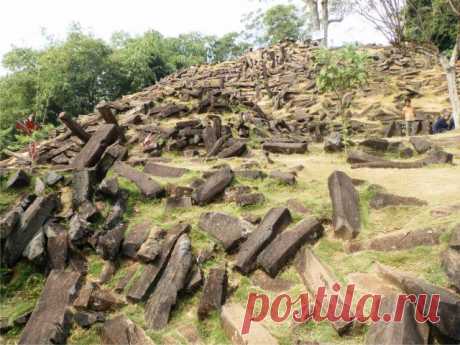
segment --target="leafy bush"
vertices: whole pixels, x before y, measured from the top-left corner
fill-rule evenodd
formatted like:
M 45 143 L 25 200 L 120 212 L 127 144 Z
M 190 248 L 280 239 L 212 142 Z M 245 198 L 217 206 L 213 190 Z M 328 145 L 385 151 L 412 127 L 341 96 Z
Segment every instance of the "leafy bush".
M 343 128 L 342 133 L 345 145 L 348 146 L 348 124 L 349 126 L 348 116 L 345 111 L 350 104 L 353 94 L 350 92 L 361 87 L 367 83 L 368 73 L 368 57 L 366 53 L 360 52 L 353 46 L 349 46 L 336 50 L 321 49 L 316 53 L 315 58 L 317 68 L 319 68 L 319 72 L 316 82 L 318 89 L 322 92 L 332 92 L 338 97 L 339 113 L 342 120 Z M 351 97 L 346 97 L 347 94 Z M 349 98 L 347 101 L 345 98 Z

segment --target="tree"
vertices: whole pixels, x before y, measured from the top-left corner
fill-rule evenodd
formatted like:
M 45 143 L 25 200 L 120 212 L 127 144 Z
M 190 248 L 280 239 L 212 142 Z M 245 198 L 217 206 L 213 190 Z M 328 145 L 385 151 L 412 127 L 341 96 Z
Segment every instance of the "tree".
M 355 7 L 360 15 L 375 26 L 387 39 L 392 44 L 399 47 L 405 40 L 405 29 L 404 10 L 405 0 L 357 0 L 355 3 Z
M 415 37 L 419 43 L 423 43 L 431 48 L 431 53 L 437 57 L 446 75 L 448 87 L 448 93 L 453 113 L 456 128 L 460 128 L 460 103 L 456 79 L 456 63 L 459 57 L 460 41 L 460 0 L 435 0 L 432 2 L 428 0 L 425 7 L 419 8 L 416 7 L 418 0 L 409 0 L 406 9 L 407 16 L 411 22 L 411 26 L 419 24 L 417 30 L 409 30 Z M 446 28 L 439 25 L 440 18 L 446 18 L 451 24 Z
M 250 44 L 246 42 L 242 42 L 239 34 L 235 32 L 231 32 L 219 38 L 211 37 L 208 42 L 209 46 L 210 54 L 210 62 L 216 63 L 234 59 L 240 56 L 247 50 L 250 48 Z
M 449 3 L 445 0 L 408 0 L 404 9 L 405 31 L 405 35 L 407 39 L 421 44 L 432 43 L 441 51 L 451 50 L 455 45 L 457 34 L 457 18 L 451 9 Z
M 351 7 L 345 0 L 304 0 L 311 22 L 312 31 L 322 31 L 322 44 L 324 47 L 328 47 L 329 35 L 329 28 L 331 24 L 343 21 L 344 17 Z
M 440 57 L 440 61 L 446 74 L 448 85 L 448 90 L 450 102 L 452 107 L 455 124 L 455 128 L 460 128 L 460 102 L 459 95 L 457 87 L 456 74 L 456 63 L 459 56 L 460 44 L 460 0 L 447 0 L 450 6 L 452 11 L 457 17 L 458 22 L 457 24 L 458 30 L 457 34 L 456 43 L 453 49 L 451 56 L 449 61 L 447 56 L 442 54 Z
M 130 37 L 122 34 L 112 37 L 112 43 L 116 45 L 119 49 L 115 49 L 109 59 L 115 66 L 119 66 L 122 78 L 119 81 L 122 93 L 125 93 L 139 90 L 149 85 L 153 84 L 165 76 L 174 71 L 175 67 L 173 63 L 168 63 L 167 58 L 171 55 L 170 48 L 163 37 L 159 32 L 151 30 L 138 37 Z
M 323 46 L 328 47 L 329 31 L 331 25 L 342 21 L 347 13 L 352 10 L 351 1 L 345 0 L 291 0 L 289 6 L 294 6 L 296 9 L 296 16 L 301 22 L 299 26 L 300 30 L 300 38 L 307 35 L 305 33 L 317 32 L 322 31 L 321 38 Z M 262 18 L 268 10 L 266 8 L 263 4 L 272 2 L 272 0 L 259 0 L 262 5 L 257 12 L 248 14 L 243 20 L 253 25 L 248 25 L 247 29 L 254 29 L 253 23 L 260 23 Z M 255 43 L 262 44 L 270 43 L 262 39 L 262 43 L 257 42 Z M 257 32 L 256 31 L 256 36 L 264 36 Z
M 4 56 L 2 63 L 9 73 L 0 78 L 0 142 L 3 146 L 15 140 L 15 123 L 34 113 L 41 122 L 46 121 L 57 124 L 56 115 L 63 111 L 73 116 L 92 112 L 96 104 L 103 100 L 109 101 L 117 98 L 124 94 L 132 93 L 152 84 L 176 70 L 203 63 L 219 61 L 240 56 L 249 46 L 241 41 L 238 34 L 231 33 L 222 37 L 207 36 L 199 33 L 188 33 L 171 38 L 163 37 L 159 32 L 151 31 L 135 37 L 123 32 L 117 32 L 113 34 L 109 44 L 85 31 L 76 23 L 69 31 L 67 37 L 60 41 L 48 36 L 46 48 L 38 50 L 27 48 L 14 48 Z
M 252 39 L 256 45 L 274 44 L 287 39 L 294 40 L 300 39 L 303 34 L 302 28 L 305 22 L 305 21 L 297 7 L 291 4 L 292 5 L 277 5 L 269 8 L 265 11 L 261 11 L 257 14 L 252 13 L 246 16 L 244 20 L 246 23 L 246 32 L 249 33 L 249 39 Z
M 316 66 L 320 69 L 317 77 L 316 82 L 320 92 L 333 92 L 338 99 L 338 110 L 342 120 L 343 126 L 343 136 L 347 139 L 348 121 L 348 117 L 345 112 L 350 103 L 346 96 L 352 96 L 352 91 L 364 85 L 367 81 L 368 73 L 367 64 L 368 56 L 364 53 L 359 52 L 354 46 L 349 46 L 337 50 L 321 49 L 315 55 Z

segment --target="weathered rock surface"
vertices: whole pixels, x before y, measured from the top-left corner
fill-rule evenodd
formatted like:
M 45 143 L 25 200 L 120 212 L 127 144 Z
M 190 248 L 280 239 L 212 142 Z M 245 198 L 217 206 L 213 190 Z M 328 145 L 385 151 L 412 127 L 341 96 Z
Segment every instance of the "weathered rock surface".
M 166 234 L 163 230 L 157 229 L 149 234 L 148 238 L 144 242 L 139 249 L 137 253 L 137 258 L 147 263 L 152 262 L 160 255 Z
M 429 344 L 430 338 L 430 333 L 429 326 L 425 323 L 417 323 L 415 319 L 415 307 L 410 303 L 405 303 L 404 308 L 403 317 L 401 322 L 386 322 L 382 320 L 375 323 L 372 323 L 366 337 L 366 345 L 390 345 L 399 344 L 416 345 Z M 379 313 L 381 315 L 389 314 L 390 315 L 394 315 L 396 310 L 396 296 L 389 296 L 383 299 Z
M 45 181 L 46 185 L 50 186 L 50 187 L 54 186 L 58 183 L 62 181 L 63 181 L 64 177 L 61 175 L 53 171 L 51 171 L 47 173 L 45 177 Z
M 311 249 L 307 247 L 302 251 L 299 254 L 296 260 L 296 267 L 301 277 L 304 284 L 312 294 L 315 294 L 319 288 L 324 287 L 326 288 L 325 294 L 329 296 L 337 293 L 333 290 L 333 286 L 339 282 L 338 278 L 334 276 L 330 269 L 324 265 Z M 330 321 L 332 327 L 336 330 L 339 335 L 342 335 L 348 331 L 349 331 L 353 324 L 353 321 L 337 320 L 339 321 Z M 337 303 L 337 310 L 342 310 L 344 303 L 343 297 L 339 297 Z M 323 306 L 323 314 L 327 311 L 328 306 L 326 302 Z
M 165 189 L 158 183 L 149 177 L 149 176 L 126 164 L 121 162 L 116 162 L 113 167 L 114 171 L 119 175 L 133 182 L 141 191 L 143 195 L 149 198 L 159 198 L 165 196 Z
M 369 150 L 375 152 L 386 152 L 388 148 L 389 144 L 388 140 L 383 139 L 373 138 L 372 139 L 368 139 L 363 141 L 358 145 L 366 150 Z
M 273 153 L 288 154 L 304 154 L 308 149 L 308 144 L 306 143 L 299 143 L 277 142 L 267 142 L 262 145 L 262 149 L 269 152 Z
M 218 158 L 225 159 L 223 158 L 228 158 L 242 155 L 247 152 L 247 147 L 245 143 L 243 142 L 235 142 L 234 144 L 229 147 L 224 149 L 218 154 Z
M 72 203 L 74 208 L 77 209 L 85 203 L 90 201 L 93 195 L 94 189 L 95 180 L 94 171 L 89 169 L 83 169 L 74 171 L 72 181 Z
M 145 166 L 143 172 L 155 176 L 162 177 L 166 177 L 177 178 L 182 176 L 189 171 L 187 169 L 168 166 L 152 162 L 148 162 Z
M 453 249 L 458 250 L 460 251 L 460 224 L 459 224 L 453 229 L 449 244 L 449 247 Z
M 30 184 L 30 179 L 27 173 L 23 170 L 18 170 L 11 175 L 6 183 L 5 188 L 8 189 L 21 188 L 26 187 Z
M 234 217 L 221 213 L 211 212 L 201 214 L 198 225 L 202 230 L 207 232 L 221 243 L 226 251 L 231 251 L 246 237 L 248 233 L 252 232 L 254 228 L 252 224 Z
M 250 332 L 247 334 L 243 335 L 241 330 L 244 320 L 245 310 L 241 305 L 232 303 L 233 304 L 226 304 L 222 307 L 221 316 L 221 323 L 223 331 L 230 340 L 232 344 L 239 345 L 258 345 L 262 344 L 267 345 L 279 345 L 278 341 L 259 323 L 252 322 Z
M 117 258 L 121 248 L 122 242 L 124 238 L 124 234 L 126 226 L 124 224 L 120 224 L 116 226 L 116 227 L 106 231 L 98 237 L 97 246 L 97 252 L 101 255 L 104 260 L 109 260 L 113 261 Z
M 225 301 L 227 293 L 227 283 L 228 285 L 226 268 L 216 268 L 210 270 L 204 286 L 203 293 L 198 309 L 198 318 L 202 320 L 206 319 L 212 311 L 220 310 Z
M 262 171 L 258 170 L 237 170 L 239 171 L 235 171 L 235 176 L 241 178 L 253 180 L 262 179 L 266 178 L 267 175 Z
M 260 266 L 273 278 L 274 278 L 289 260 L 294 257 L 298 250 L 306 243 L 313 243 L 321 237 L 324 231 L 323 227 L 315 218 L 309 218 L 298 223 L 291 229 L 287 229 L 277 236 L 259 255 L 257 261 Z
M 18 225 L 20 221 L 20 214 L 22 210 L 18 209 L 19 208 L 14 208 L 3 216 L 0 220 L 0 240 L 3 240 L 7 238 L 12 232 L 16 230 Z
M 236 204 L 241 207 L 256 205 L 264 203 L 265 199 L 264 195 L 261 193 L 249 193 L 247 194 L 240 194 L 236 195 L 235 200 Z
M 33 262 L 37 265 L 42 265 L 45 261 L 45 236 L 43 230 L 40 230 L 33 238 L 26 247 L 22 255 L 27 259 L 32 262 Z
M 275 171 L 271 171 L 273 172 L 270 172 L 269 177 L 283 184 L 291 185 L 295 185 L 296 181 L 296 175 L 288 172 Z
M 344 172 L 336 171 L 329 177 L 328 181 L 329 193 L 331 198 L 333 211 L 333 223 L 335 234 L 340 237 L 347 239 L 355 238 L 359 234 L 361 227 L 361 223 L 359 205 L 359 196 L 354 186 L 352 181 Z
M 90 224 L 83 219 L 76 213 L 71 219 L 69 223 L 68 238 L 71 244 L 77 247 L 81 247 L 87 243 L 88 239 L 92 232 L 90 228 Z
M 87 167 L 91 167 L 95 165 L 101 157 L 108 146 L 115 142 L 118 136 L 117 126 L 112 124 L 106 124 L 104 125 L 100 125 L 98 129 L 91 137 L 83 148 L 73 160 L 72 163 L 72 167 L 75 169 L 82 169 Z
M 105 197 L 111 198 L 115 199 L 118 195 L 120 188 L 118 183 L 118 179 L 116 177 L 112 178 L 107 178 L 102 181 L 97 190 L 98 193 Z
M 105 317 L 103 313 L 98 313 L 88 312 L 78 311 L 73 317 L 73 319 L 78 325 L 79 326 L 83 328 L 88 328 L 98 322 L 103 322 L 105 321 Z
M 12 232 L 7 239 L 5 245 L 4 257 L 8 266 L 14 266 L 19 260 L 23 252 L 29 243 L 38 233 L 57 207 L 57 200 L 55 195 L 48 195 L 50 196 L 39 197 L 33 202 L 21 216 L 17 230 Z
M 290 212 L 287 208 L 273 208 L 267 213 L 262 221 L 256 229 L 249 236 L 246 242 L 243 243 L 236 259 L 235 268 L 244 274 L 250 273 L 256 266 L 257 258 L 261 251 L 282 231 L 290 224 L 292 220 Z
M 145 317 L 148 328 L 158 330 L 164 328 L 168 323 L 171 311 L 177 301 L 178 293 L 185 287 L 188 274 L 192 264 L 191 242 L 186 233 L 182 234 L 177 240 L 168 263 L 154 291 L 148 300 L 145 309 Z
M 133 284 L 129 290 L 127 296 L 129 299 L 136 302 L 147 298 L 149 294 L 155 286 L 159 279 L 162 271 L 167 264 L 171 255 L 171 253 L 179 237 L 190 230 L 190 225 L 184 224 L 179 224 L 169 231 L 162 247 L 158 258 L 152 263 L 146 265 L 142 274 Z
M 417 296 L 423 294 L 427 294 L 427 300 L 431 299 L 433 295 L 440 295 L 440 302 L 438 310 L 439 322 L 430 324 L 439 333 L 438 336 L 442 342 L 450 343 L 454 342 L 458 343 L 460 340 L 460 296 L 448 290 L 438 286 L 433 285 L 423 280 L 383 265 L 378 266 L 379 271 L 384 277 L 398 286 L 405 292 L 409 294 L 413 294 Z M 424 315 L 428 315 L 429 303 L 426 303 L 424 311 Z
M 42 293 L 38 302 L 33 312 L 22 333 L 19 344 L 65 344 L 70 327 L 71 317 L 68 308 L 71 304 L 75 294 L 78 292 L 80 280 L 80 274 L 76 272 L 69 272 L 53 270 L 48 277 Z
M 134 345 L 154 345 L 154 343 L 145 333 L 142 328 L 135 324 L 124 315 L 119 315 L 112 319 L 105 322 L 102 329 L 101 338 L 101 345 L 127 345 L 125 344 Z
M 421 137 L 411 137 L 410 139 L 410 143 L 411 143 L 418 154 L 423 154 L 427 152 L 432 148 L 432 144 L 426 139 Z
M 117 199 L 110 213 L 107 217 L 104 224 L 104 229 L 111 229 L 115 227 L 120 224 L 123 220 L 124 213 L 127 211 L 129 193 L 123 189 L 118 195 Z
M 450 248 L 443 253 L 441 257 L 443 269 L 444 269 L 447 275 L 452 286 L 458 291 L 460 291 L 460 251 Z
M 347 244 L 347 248 L 349 252 L 356 252 L 365 250 L 386 251 L 404 250 L 420 246 L 434 246 L 439 244 L 439 239 L 442 234 L 442 231 L 429 228 L 412 231 L 397 231 L 379 236 L 365 241 L 353 241 Z
M 214 200 L 217 196 L 221 195 L 230 184 L 232 182 L 234 175 L 230 169 L 224 168 L 214 173 L 206 180 L 204 184 L 199 187 L 198 188 L 193 195 L 193 198 L 198 205 L 204 205 L 209 203 Z
M 149 222 L 145 223 L 141 223 L 133 226 L 125 237 L 122 247 L 122 253 L 123 255 L 132 259 L 136 259 L 138 250 L 147 239 L 149 235 L 151 227 L 150 223 Z
M 191 197 L 184 197 L 176 196 L 174 197 L 170 197 L 166 199 L 165 208 L 166 211 L 170 210 L 179 209 L 188 209 L 192 207 L 193 205 L 193 201 Z
M 372 197 L 369 204 L 371 208 L 378 209 L 384 208 L 390 206 L 423 206 L 427 205 L 427 202 L 416 198 L 410 197 L 404 197 L 392 194 L 380 192 L 376 192 Z
M 340 152 L 344 150 L 345 146 L 343 142 L 341 134 L 337 132 L 335 132 L 325 138 L 324 148 L 325 152 L 329 153 L 333 153 Z

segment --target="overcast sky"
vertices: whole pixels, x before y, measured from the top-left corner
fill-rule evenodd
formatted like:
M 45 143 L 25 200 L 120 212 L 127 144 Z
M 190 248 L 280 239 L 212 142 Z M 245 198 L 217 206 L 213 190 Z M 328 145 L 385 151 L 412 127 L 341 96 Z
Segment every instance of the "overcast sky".
M 108 40 L 114 31 L 125 31 L 132 34 L 139 34 L 150 29 L 157 30 L 166 36 L 175 36 L 181 33 L 193 31 L 199 31 L 207 34 L 220 35 L 233 31 L 239 31 L 244 30 L 240 20 L 243 14 L 247 13 L 257 7 L 257 0 L 73 0 L 4 0 L 1 5 L 0 24 L 0 58 L 13 46 L 40 47 L 45 43 L 42 37 L 42 29 L 45 28 L 47 33 L 62 39 L 73 21 L 77 22 L 97 36 Z M 381 43 L 386 42 L 379 33 L 357 16 L 350 16 L 343 22 L 332 26 L 330 34 L 332 44 L 337 45 L 346 42 Z M 0 66 L 0 74 L 4 73 Z

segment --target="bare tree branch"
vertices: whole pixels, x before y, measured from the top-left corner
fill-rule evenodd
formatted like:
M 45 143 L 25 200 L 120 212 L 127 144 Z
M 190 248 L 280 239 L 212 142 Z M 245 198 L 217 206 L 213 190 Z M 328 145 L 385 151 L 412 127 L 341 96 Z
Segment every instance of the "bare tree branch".
M 456 15 L 460 17 L 460 4 L 458 8 L 455 6 L 453 0 L 448 0 L 448 2 L 452 10 Z
M 403 14 L 404 0 L 356 0 L 355 5 L 360 15 L 368 21 L 375 25 L 378 30 L 392 43 L 398 45 L 404 41 L 404 21 Z

